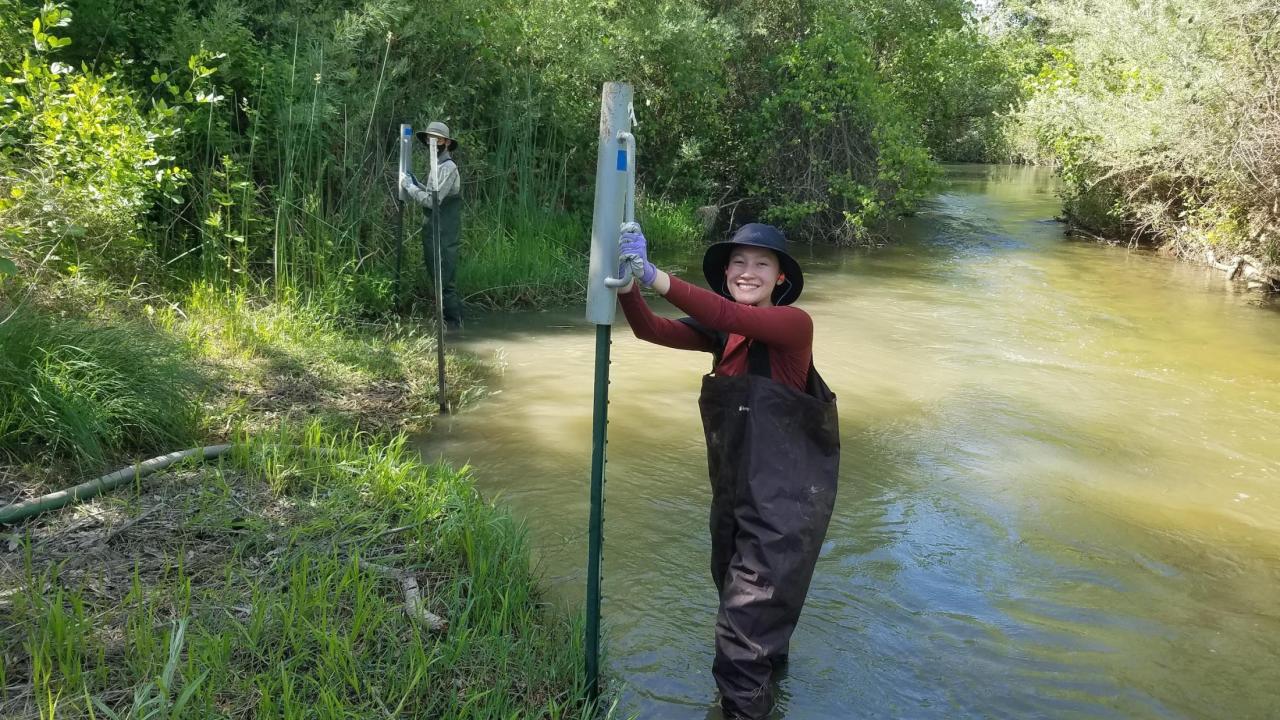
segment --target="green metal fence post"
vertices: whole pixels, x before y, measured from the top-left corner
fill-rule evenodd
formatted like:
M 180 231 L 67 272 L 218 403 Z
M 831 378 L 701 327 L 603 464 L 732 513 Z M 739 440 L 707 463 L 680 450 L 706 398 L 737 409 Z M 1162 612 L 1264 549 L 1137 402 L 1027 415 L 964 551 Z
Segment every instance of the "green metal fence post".
M 611 325 L 597 325 L 596 336 L 593 418 L 592 468 L 591 473 L 586 624 L 586 678 L 589 698 L 594 701 L 599 696 L 599 634 L 601 599 L 600 589 L 603 536 L 604 469 L 607 440 L 607 417 L 611 332 Z
M 605 281 L 618 269 L 618 239 L 629 187 L 629 169 L 633 162 L 623 138 L 629 138 L 633 91 L 628 83 L 611 82 L 603 84 L 595 199 L 587 296 L 586 319 L 597 326 L 593 410 L 593 437 L 590 494 L 591 505 L 589 522 L 585 646 L 585 676 L 588 699 L 594 703 L 600 696 L 600 665 L 599 658 L 602 580 L 603 520 L 611 327 L 616 311 L 617 283 Z

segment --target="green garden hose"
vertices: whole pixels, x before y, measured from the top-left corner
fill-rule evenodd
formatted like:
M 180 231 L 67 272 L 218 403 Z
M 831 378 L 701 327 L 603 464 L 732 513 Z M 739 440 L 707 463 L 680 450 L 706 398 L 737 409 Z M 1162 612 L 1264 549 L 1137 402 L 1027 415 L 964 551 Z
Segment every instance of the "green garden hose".
M 54 492 L 31 500 L 0 507 L 0 525 L 15 524 L 40 513 L 60 508 L 72 503 L 93 498 L 128 481 L 141 478 L 193 457 L 198 457 L 203 461 L 214 459 L 227 452 L 233 445 L 221 445 L 198 447 L 166 454 L 60 491 Z

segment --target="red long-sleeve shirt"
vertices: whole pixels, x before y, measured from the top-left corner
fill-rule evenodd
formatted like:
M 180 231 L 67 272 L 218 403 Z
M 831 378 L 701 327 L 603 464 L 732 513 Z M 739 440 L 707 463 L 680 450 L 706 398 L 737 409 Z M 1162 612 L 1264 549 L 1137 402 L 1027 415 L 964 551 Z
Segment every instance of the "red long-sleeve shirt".
M 764 342 L 768 347 L 773 380 L 804 392 L 812 353 L 813 325 L 808 313 L 791 306 L 760 307 L 741 304 L 671 276 L 671 286 L 664 298 L 709 329 L 726 332 L 729 336 L 720 362 L 715 369 L 715 373 L 732 376 L 748 373 L 748 348 L 751 341 Z M 705 336 L 681 322 L 661 317 L 653 313 L 644 300 L 637 283 L 630 292 L 619 294 L 620 303 L 636 338 L 672 348 L 712 352 L 713 348 Z

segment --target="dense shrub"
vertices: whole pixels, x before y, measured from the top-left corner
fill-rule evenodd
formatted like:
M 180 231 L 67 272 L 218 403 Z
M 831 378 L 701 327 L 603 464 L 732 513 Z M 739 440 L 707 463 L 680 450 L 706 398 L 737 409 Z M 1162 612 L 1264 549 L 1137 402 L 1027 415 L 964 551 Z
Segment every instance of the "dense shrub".
M 563 289 L 577 274 L 532 261 L 542 247 L 568 263 L 582 263 L 586 235 L 568 245 L 556 228 L 580 225 L 591 209 L 600 83 L 621 78 L 635 83 L 642 184 L 647 196 L 687 207 L 736 204 L 735 223 L 758 217 L 780 222 L 805 237 L 860 241 L 885 216 L 910 210 L 928 186 L 936 159 L 972 159 L 988 152 L 989 120 L 1010 87 L 989 35 L 980 32 L 965 0 L 915 0 L 887 5 L 867 0 L 580 2 L 568 0 L 442 0 L 427 6 L 407 0 L 81 0 L 32 8 L 12 0 L 0 0 L 0 64 L 5 75 L 0 174 L 7 252 L 25 266 L 55 256 L 54 270 L 94 270 L 124 281 L 156 270 L 245 288 L 264 280 L 277 288 L 338 287 L 386 306 L 385 292 L 367 292 L 389 278 L 395 246 L 394 174 L 397 124 L 443 118 L 460 136 L 469 208 L 464 257 L 523 264 L 531 271 L 527 286 Z M 468 295 L 494 304 L 533 297 L 502 294 L 511 271 L 474 266 L 464 272 Z M 36 15 L 50 41 L 31 36 Z
M 1148 238 L 1199 257 L 1209 248 L 1222 255 L 1250 253 L 1274 263 L 1280 260 L 1280 97 L 1280 37 L 1272 29 L 1280 18 L 1280 6 L 1266 0 L 1142 0 L 1048 0 L 1037 5 L 1037 27 L 1047 54 L 1037 73 L 1028 78 L 1028 98 L 1014 117 L 1011 133 L 1014 146 L 1026 159 L 1059 163 L 1068 189 L 1068 211 L 1078 223 L 1114 236 Z
M 76 68 L 59 60 L 59 50 L 71 41 L 61 33 L 71 21 L 67 9 L 48 3 L 30 20 L 28 49 L 24 49 L 0 91 L 0 215 L 11 251 L 30 264 L 57 253 L 61 267 L 101 267 L 108 271 L 128 271 L 152 249 L 142 233 L 144 217 L 155 204 L 173 195 L 183 175 L 166 153 L 166 141 L 173 136 L 172 120 L 178 108 L 149 106 L 113 72 Z

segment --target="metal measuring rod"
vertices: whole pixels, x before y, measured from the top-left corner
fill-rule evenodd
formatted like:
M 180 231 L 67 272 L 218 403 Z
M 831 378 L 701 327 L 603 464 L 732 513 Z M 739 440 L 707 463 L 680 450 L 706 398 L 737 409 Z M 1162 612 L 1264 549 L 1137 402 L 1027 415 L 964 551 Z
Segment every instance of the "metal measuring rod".
M 395 275 L 393 291 L 393 300 L 398 309 L 400 301 L 401 278 L 403 255 L 405 201 L 408 199 L 407 192 L 401 184 L 401 179 L 412 170 L 412 154 L 413 130 L 411 124 L 401 124 L 399 132 L 399 173 L 396 180 L 397 185 L 396 222 L 395 228 L 396 244 Z

